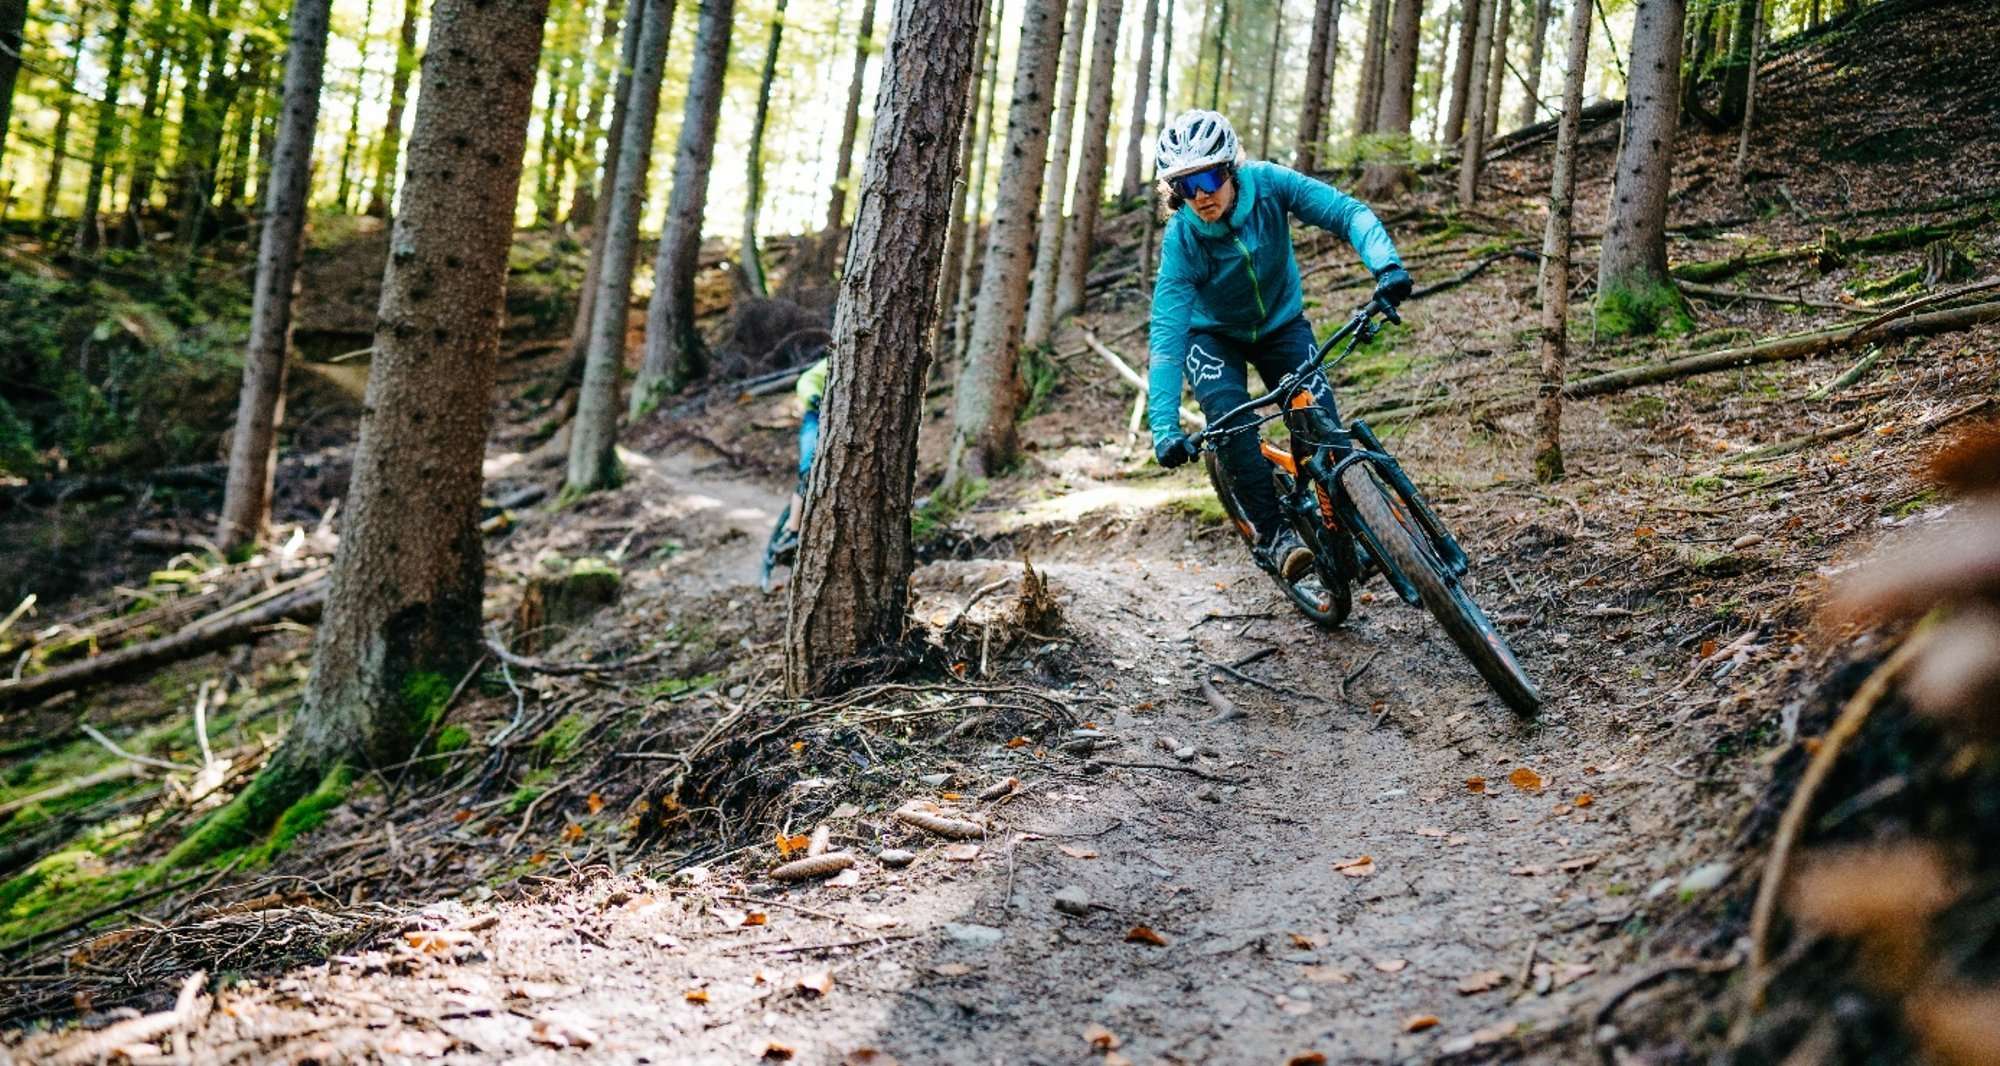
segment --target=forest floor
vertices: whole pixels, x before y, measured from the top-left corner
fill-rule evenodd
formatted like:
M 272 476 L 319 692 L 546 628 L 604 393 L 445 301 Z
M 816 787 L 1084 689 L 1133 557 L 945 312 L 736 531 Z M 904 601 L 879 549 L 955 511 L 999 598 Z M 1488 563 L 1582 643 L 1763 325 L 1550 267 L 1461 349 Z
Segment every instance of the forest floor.
M 515 621 L 530 578 L 594 558 L 621 572 L 619 602 L 535 654 L 597 667 L 574 673 L 488 668 L 449 704 L 457 742 L 365 785 L 264 870 L 218 870 L 84 930 L 10 921 L 7 1017 L 81 1016 L 84 1029 L 8 1031 L 0 1059 L 80 1062 L 168 1042 L 198 1061 L 1368 1062 L 1681 1058 L 1720 1039 L 1761 845 L 1805 754 L 1882 640 L 1816 621 L 1822 585 L 1894 527 L 1927 524 L 1952 507 L 1923 477 L 1923 460 L 1955 427 L 1994 414 L 2000 328 L 1889 342 L 1855 380 L 1829 387 L 1865 356 L 1854 349 L 1635 389 L 1568 405 L 1565 481 L 1541 487 L 1528 478 L 1534 266 L 1504 259 L 1461 286 L 1409 305 L 1409 323 L 1345 366 L 1338 393 L 1349 412 L 1381 413 L 1389 444 L 1468 546 L 1475 589 L 1549 699 L 1529 721 L 1498 705 L 1431 620 L 1374 582 L 1339 631 L 1315 630 L 1252 565 L 1194 471 L 1162 474 L 1123 429 L 1132 392 L 1066 325 L 1044 363 L 1023 466 L 962 510 L 925 507 L 914 616 L 933 646 L 933 669 L 808 705 L 777 695 L 783 596 L 758 591 L 758 558 L 790 484 L 793 425 L 786 397 L 737 402 L 728 388 L 633 430 L 626 486 L 562 509 L 521 507 L 490 542 L 490 620 Z M 1879 41 L 1857 79 L 1841 38 L 1785 51 L 1767 69 L 1769 143 L 1742 187 L 1728 165 L 1734 138 L 1692 133 L 1677 165 L 1675 262 L 1710 261 L 1931 224 L 1911 245 L 1781 259 L 1713 283 L 1799 302 L 1710 298 L 1682 337 L 1594 343 L 1583 306 L 1573 376 L 1848 321 L 1927 292 L 1927 267 L 1991 278 L 2000 248 L 2000 91 L 1990 70 L 1922 98 L 1963 123 L 1914 155 L 1866 148 L 1907 128 L 1912 64 L 1962 61 L 2000 49 L 2000 21 L 1974 3 L 1937 3 L 1924 32 Z M 8 736 L 62 738 L 9 749 L 6 800 L 101 766 L 86 720 L 141 755 L 193 760 L 187 709 L 201 679 L 236 678 L 214 745 L 253 765 L 296 693 L 309 640 L 279 631 L 248 653 L 190 661 L 164 677 L 6 718 Z M 1429 199 L 1382 210 L 1421 285 L 1539 239 L 1540 149 L 1497 162 L 1480 212 L 1451 214 Z M 90 795 L 100 820 L 59 844 L 70 865 L 6 894 L 7 907 L 140 864 L 185 826 L 189 808 L 117 790 Z M 550 364 L 514 360 L 487 475 L 497 497 L 560 476 L 534 437 L 542 403 L 524 391 Z M 1301 238 L 1312 313 L 1325 327 L 1361 295 L 1344 246 Z M 1136 365 L 1145 299 L 1124 282 L 1092 303 L 1086 323 Z M 820 828 L 853 865 L 830 880 L 772 880 Z M 949 425 L 949 393 L 933 392 L 919 481 L 934 482 Z M 975 826 L 964 839 L 939 836 L 895 816 L 912 800 Z M 1609 174 L 1615 128 L 1589 132 L 1581 174 Z M 1115 219 L 1101 273 L 1130 257 L 1140 226 Z M 1584 183 L 1578 218 L 1604 217 L 1603 180 Z M 212 997 L 179 992 L 195 970 L 221 978 Z M 1045 582 L 1053 610 L 1023 581 L 1024 562 Z M 1224 721 L 1206 687 L 1245 713 Z

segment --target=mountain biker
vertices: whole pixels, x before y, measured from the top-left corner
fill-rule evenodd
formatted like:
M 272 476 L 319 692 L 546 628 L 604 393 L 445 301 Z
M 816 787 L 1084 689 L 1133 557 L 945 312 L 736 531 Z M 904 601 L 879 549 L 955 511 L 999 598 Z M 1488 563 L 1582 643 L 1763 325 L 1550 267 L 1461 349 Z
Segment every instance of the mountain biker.
M 801 421 L 798 433 L 799 456 L 797 466 L 797 482 L 790 500 L 783 536 L 775 549 L 781 553 L 796 546 L 807 478 L 816 454 L 819 436 L 819 409 L 827 384 L 829 358 L 823 357 L 809 365 L 799 378 L 794 391 L 799 406 Z
M 1148 416 L 1156 457 L 1163 467 L 1176 468 L 1198 455 L 1179 423 L 1179 403 L 1184 375 L 1209 420 L 1249 400 L 1246 365 L 1254 365 L 1267 387 L 1316 355 L 1316 338 L 1303 313 L 1300 272 L 1293 252 L 1290 228 L 1292 217 L 1345 237 L 1377 280 L 1375 295 L 1393 306 L 1408 297 L 1414 287 L 1386 230 L 1368 206 L 1324 183 L 1272 162 L 1247 162 L 1227 118 L 1213 111 L 1193 109 L 1178 116 L 1160 135 L 1155 163 L 1173 213 L 1165 230 L 1151 313 Z M 1305 575 L 1313 562 L 1312 553 L 1281 515 L 1277 493 L 1251 432 L 1219 440 L 1217 449 L 1242 512 L 1254 528 L 1257 564 L 1291 582 Z M 1320 407 L 1339 425 L 1330 385 L 1320 376 L 1308 386 Z M 1250 421 L 1247 411 L 1234 424 Z

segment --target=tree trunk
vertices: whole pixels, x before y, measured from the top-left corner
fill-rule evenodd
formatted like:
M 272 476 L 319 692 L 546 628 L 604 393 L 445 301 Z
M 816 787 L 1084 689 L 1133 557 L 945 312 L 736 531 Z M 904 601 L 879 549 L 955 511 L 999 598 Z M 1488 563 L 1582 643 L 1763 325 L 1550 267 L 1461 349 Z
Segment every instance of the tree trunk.
M 949 225 L 939 270 L 938 311 L 929 341 L 934 352 L 941 348 L 943 328 L 951 318 L 966 249 L 966 231 L 977 226 L 976 216 L 969 224 L 966 217 L 976 138 L 981 127 L 977 119 L 980 88 L 980 72 L 986 64 L 988 52 L 996 45 L 998 6 L 990 0 L 980 0 L 979 24 L 980 36 L 975 48 L 972 76 L 968 78 L 966 109 L 967 120 L 963 122 L 955 173 L 960 176 L 955 183 Z
M 192 0 L 191 6 L 178 20 L 182 30 L 180 68 L 183 80 L 172 167 L 167 195 L 168 206 L 184 205 L 196 155 L 203 113 L 207 107 L 202 90 L 204 45 L 213 0 Z
M 365 213 L 376 218 L 389 218 L 398 182 L 398 159 L 401 145 L 403 120 L 410 77 L 417 67 L 417 24 L 422 0 L 404 0 L 403 16 L 399 33 L 396 66 L 392 76 L 385 126 L 378 146 L 374 183 Z
M 743 227 L 741 263 L 752 292 L 761 297 L 769 293 L 758 245 L 757 228 L 760 214 L 763 182 L 763 141 L 768 118 L 771 89 L 780 52 L 787 0 L 778 0 L 771 23 L 751 132 L 746 169 L 746 204 Z
M 1589 47 L 1592 0 L 1572 0 L 1564 94 L 1553 160 L 1549 211 L 1542 251 L 1540 298 L 1542 306 L 1541 341 L 1541 379 L 1537 409 L 1534 472 L 1538 481 L 1558 480 L 1565 472 L 1561 446 L 1562 390 L 1566 373 L 1567 320 L 1575 182 L 1575 145 L 1578 135 Z
M 1042 184 L 1032 280 L 1021 344 L 1027 349 L 1046 345 L 1055 320 L 1057 279 L 1060 264 L 1076 110 L 1083 56 L 1084 31 L 1090 0 L 1068 0 L 1049 152 Z
M 1128 128 L 1123 177 L 1120 189 L 1120 200 L 1129 202 L 1138 198 L 1145 184 L 1143 147 L 1147 128 L 1147 117 L 1155 35 L 1160 0 L 1146 0 L 1142 26 L 1141 47 Z
M 1228 55 L 1227 48 L 1230 25 L 1230 0 L 1221 0 L 1220 15 L 1216 32 L 1215 63 L 1209 105 L 1209 110 L 1219 110 L 1221 106 L 1222 90 L 1225 77 L 1226 62 Z
M 1063 8 L 1058 0 L 1025 0 L 1003 160 L 1017 161 L 1015 171 L 1001 182 L 987 243 L 965 362 L 957 384 L 954 438 L 945 478 L 951 486 L 997 474 L 1014 460 L 1018 444 L 1014 421 L 1018 405 L 1018 350 L 1028 282 L 1028 256 L 1042 180 L 1042 168 L 1027 163 L 1045 159 Z
M 1442 14 L 1442 22 L 1439 26 L 1436 55 L 1436 66 L 1432 77 L 1428 104 L 1429 122 L 1426 140 L 1432 144 L 1438 143 L 1449 73 L 1448 68 L 1452 53 L 1451 44 L 1453 31 L 1458 21 L 1463 3 L 1459 2 L 1450 5 Z
M 360 138 L 360 126 L 365 77 L 367 73 L 368 47 L 372 25 L 373 0 L 364 0 L 364 19 L 357 45 L 357 56 L 349 121 L 339 165 L 336 201 L 342 213 L 351 215 L 354 211 L 352 195 L 358 183 L 355 171 L 355 159 Z
M 168 43 L 168 8 L 162 5 L 149 25 L 148 36 L 151 42 L 145 72 L 142 104 L 134 141 L 132 174 L 128 185 L 125 212 L 124 238 L 134 246 L 144 242 L 142 218 L 149 208 L 158 155 L 162 144 L 164 81 Z
M 1159 212 L 1155 184 L 1148 184 L 1143 202 L 1144 222 L 1141 247 L 1138 254 L 1141 291 L 1149 291 L 1157 253 L 1156 232 Z M 1175 5 L 1168 4 L 1163 33 L 1163 47 L 1160 72 L 1159 111 L 1157 129 L 1165 129 L 1168 117 L 1170 78 L 1172 67 L 1173 19 Z M 1340 0 L 1334 0 L 1337 15 Z
M 1328 73 L 1327 58 L 1333 36 L 1336 13 L 1336 0 L 1317 0 L 1306 62 L 1306 75 L 1293 168 L 1301 172 L 1310 172 L 1318 167 L 1318 152 L 1323 135 L 1325 83 Z
M 182 182 L 179 236 L 192 264 L 192 254 L 205 238 L 214 189 L 216 167 L 219 160 L 222 129 L 237 88 L 226 67 L 231 37 L 229 28 L 241 7 L 241 0 L 225 0 L 213 13 L 214 17 L 208 37 L 209 54 L 204 65 L 207 72 L 193 120 L 183 119 L 183 124 L 195 127 L 188 135 L 189 152 L 185 164 L 176 159 Z
M 1747 100 L 1749 69 L 1754 36 L 1761 9 L 1761 0 L 1737 0 L 1733 17 L 1728 49 L 1723 71 L 1719 115 L 1725 122 L 1735 123 L 1744 116 Z
M 1498 0 L 1491 57 L 1488 68 L 1489 81 L 1485 101 L 1486 109 L 1482 129 L 1484 137 L 1489 140 L 1497 135 L 1508 66 L 1508 48 L 1511 32 L 1511 17 L 1516 0 Z
M 978 119 L 977 146 L 971 187 L 972 203 L 962 240 L 961 260 L 956 281 L 957 288 L 956 307 L 953 323 L 953 363 L 967 351 L 978 280 L 980 225 L 984 213 L 993 126 L 998 102 L 1000 35 L 1004 19 L 1004 0 L 995 0 L 993 39 L 988 51 L 984 75 L 985 95 Z
M 124 69 L 124 54 L 130 23 L 132 0 L 116 0 L 113 25 L 106 47 L 104 91 L 98 107 L 97 123 L 78 234 L 78 248 L 85 254 L 95 253 L 101 242 L 99 211 L 103 196 L 106 165 L 115 148 L 119 133 L 117 113 Z
M 626 18 L 621 34 L 619 62 L 613 93 L 612 117 L 607 136 L 602 179 L 604 186 L 597 198 L 592 224 L 593 237 L 584 275 L 578 291 L 578 301 L 568 344 L 569 360 L 565 381 L 580 381 L 589 347 L 595 303 L 604 256 L 604 234 L 608 225 L 611 201 L 627 125 L 633 83 L 632 72 L 638 61 L 640 39 L 644 18 L 635 10 Z M 667 14 L 669 35 L 675 5 L 669 5 Z M 655 131 L 649 128 L 647 134 L 649 146 Z
M 43 189 L 42 216 L 45 220 L 55 217 L 67 159 L 67 141 L 72 108 L 72 94 L 66 90 L 57 95 L 57 118 L 51 138 L 51 155 L 48 176 Z M 79 26 L 77 36 L 73 39 L 70 60 L 63 77 L 64 85 L 75 84 L 86 39 Z
M 1097 0 L 1096 31 L 1092 44 L 1090 88 L 1084 110 L 1083 139 L 1071 220 L 1064 239 L 1055 295 L 1055 318 L 1059 320 L 1082 309 L 1086 295 L 1086 282 L 1094 249 L 1096 227 L 1101 216 L 1108 158 L 1108 131 L 1111 115 L 1117 44 L 1124 0 Z
M 1539 92 L 1546 47 L 1547 28 L 1551 12 L 1550 0 L 1533 0 L 1534 5 L 1530 32 L 1530 51 L 1525 82 L 1525 96 L 1517 118 L 1517 127 L 1524 127 L 1536 123 L 1541 103 Z
M 1382 67 L 1380 96 L 1372 127 L 1386 142 L 1373 153 L 1388 158 L 1368 164 L 1360 184 L 1360 194 L 1368 200 L 1387 200 L 1407 189 L 1414 175 L 1409 164 L 1411 153 L 1409 138 L 1414 106 L 1414 86 L 1420 36 L 1421 0 L 1396 0 L 1392 29 Z
M 0 162 L 4 162 L 6 141 L 11 125 L 12 105 L 21 64 L 24 31 L 28 7 L 27 0 L 0 0 Z
M 1388 23 L 1390 0 L 1371 0 L 1368 17 L 1368 25 L 1363 54 L 1363 61 L 1357 86 L 1351 133 L 1358 138 L 1375 131 L 1375 120 L 1379 109 Z
M 619 71 L 610 68 L 610 64 L 622 58 L 621 26 L 622 0 L 606 0 L 604 17 L 591 67 L 591 88 L 580 127 L 581 139 L 578 145 L 575 188 L 567 215 L 572 224 L 581 219 L 591 219 L 594 246 L 602 224 L 597 207 L 600 184 L 607 189 L 615 179 L 608 157 L 611 150 L 607 140 L 605 162 L 600 171 L 598 139 L 609 86 L 616 81 Z
M 1471 94 L 1473 69 L 1476 65 L 1476 44 L 1486 0 L 1462 0 L 1462 10 L 1452 75 L 1450 98 L 1442 135 L 1444 144 L 1458 144 L 1463 138 L 1466 115 Z
M 557 116 L 553 196 L 550 221 L 565 233 L 575 217 L 564 211 L 563 181 L 572 177 L 572 189 L 585 187 L 593 176 L 580 173 L 576 165 L 576 148 L 580 140 L 581 102 L 585 89 L 585 69 L 594 63 L 589 46 L 589 21 L 584 10 L 579 9 L 572 24 L 568 59 L 564 74 L 562 99 Z M 574 204 L 573 191 L 569 203 Z
M 1338 67 L 1340 44 L 1340 26 L 1344 8 L 1344 0 L 1334 0 L 1333 10 L 1323 78 L 1323 94 L 1321 106 L 1322 118 L 1322 144 L 1329 144 L 1333 141 L 1335 117 L 1333 102 L 1334 82 Z M 1325 165 L 1326 159 L 1320 162 Z
M 1214 17 L 1217 0 L 1205 0 L 1203 7 L 1203 19 L 1200 30 L 1192 42 L 1196 48 L 1194 66 L 1188 82 L 1188 108 L 1200 107 L 1200 94 L 1206 62 L 1206 44 L 1214 27 Z M 1220 54 L 1218 48 L 1216 68 L 1220 69 Z
M 1507 0 L 1477 0 L 1479 9 L 1472 67 L 1470 71 L 1469 96 L 1464 118 L 1465 123 L 1458 180 L 1458 202 L 1461 207 L 1470 208 L 1476 203 L 1476 189 L 1488 132 L 1484 129 L 1485 101 L 1488 86 L 1487 67 L 1492 55 L 1491 39 L 1497 6 Z
M 1753 24 L 1745 80 L 1744 107 L 1740 137 L 1735 163 L 1739 182 L 1743 180 L 1755 118 L 1757 75 L 1757 69 L 1765 33 L 1763 4 L 1759 2 L 1752 8 Z
M 912 555 L 908 521 L 941 251 L 954 181 L 979 21 L 980 0 L 899 0 L 895 9 L 850 253 L 841 283 L 819 449 L 812 469 L 786 628 L 786 688 L 797 696 L 833 681 L 839 664 L 899 643 L 904 633 Z
M 723 96 L 735 0 L 702 0 L 700 23 L 686 97 L 671 194 L 654 268 L 655 286 L 648 305 L 644 357 L 630 397 L 629 414 L 635 419 L 654 408 L 660 397 L 707 373 L 709 355 L 695 324 L 694 285 L 718 120 Z
M 484 554 L 479 525 L 482 462 L 489 425 L 506 268 L 546 0 L 437 0 L 408 155 L 410 177 L 390 242 L 368 390 L 327 601 L 303 704 L 272 762 L 233 804 L 197 828 L 172 857 L 183 864 L 243 843 L 327 775 L 338 788 L 351 773 L 406 762 L 443 709 L 454 684 L 479 657 Z
M 331 0 L 295 0 L 290 16 L 283 90 L 283 108 L 264 203 L 258 262 L 238 412 L 232 437 L 222 512 L 215 539 L 226 553 L 256 542 L 268 523 L 292 324 L 292 313 L 308 203 L 313 139 L 318 118 Z
M 1617 165 L 1611 212 L 1600 253 L 1598 284 L 1600 311 L 1610 302 L 1635 302 L 1643 308 L 1680 303 L 1667 274 L 1665 225 L 1679 97 L 1678 82 L 1685 0 L 1637 0 L 1631 51 L 1632 62 L 1623 141 Z
M 267 59 L 266 49 L 261 41 L 253 39 L 246 42 L 243 80 L 251 89 L 237 109 L 231 132 L 228 137 L 229 153 L 228 181 L 222 187 L 221 202 L 235 210 L 243 209 L 250 178 L 252 144 L 264 112 L 268 87 L 265 83 Z
M 623 477 L 615 449 L 618 423 L 617 386 L 624 369 L 625 348 L 638 229 L 644 203 L 675 0 L 638 0 L 644 11 L 633 11 L 633 21 L 641 26 L 621 134 L 622 144 L 610 153 L 616 164 L 614 183 L 605 199 L 609 213 L 592 240 L 601 253 L 594 272 L 586 360 L 570 442 L 565 497 L 615 486 Z
M 854 148 L 858 127 L 859 113 L 876 7 L 876 0 L 865 0 L 858 30 L 853 71 L 850 79 L 834 179 L 826 225 L 827 230 L 837 230 L 844 222 Z
M 536 221 L 543 225 L 552 225 L 556 216 L 555 197 L 561 179 L 557 160 L 558 112 L 561 105 L 563 43 L 566 36 L 567 16 L 559 14 L 550 30 L 553 46 L 544 53 L 546 86 L 544 97 L 540 145 L 538 151 L 534 200 Z
M 1278 62 L 1283 43 L 1284 9 L 1281 2 L 1274 8 L 1273 33 L 1267 66 L 1263 97 L 1263 106 L 1259 130 L 1259 159 L 1270 158 L 1270 139 L 1274 108 L 1278 90 Z

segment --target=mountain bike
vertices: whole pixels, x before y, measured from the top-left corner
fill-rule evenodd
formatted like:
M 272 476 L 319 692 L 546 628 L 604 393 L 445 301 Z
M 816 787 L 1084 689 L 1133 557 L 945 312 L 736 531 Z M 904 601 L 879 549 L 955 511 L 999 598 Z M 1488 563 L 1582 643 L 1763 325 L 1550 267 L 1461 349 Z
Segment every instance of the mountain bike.
M 1366 303 L 1320 346 L 1312 360 L 1281 379 L 1270 392 L 1227 411 L 1191 437 L 1220 501 L 1245 541 L 1255 547 L 1256 533 L 1246 517 L 1217 449 L 1218 442 L 1246 433 L 1257 434 L 1286 519 L 1315 555 L 1312 572 L 1287 582 L 1270 563 L 1258 558 L 1301 613 L 1325 629 L 1339 626 L 1351 611 L 1353 587 L 1379 571 L 1406 604 L 1427 608 L 1495 693 L 1518 714 L 1533 714 L 1542 698 L 1506 643 L 1462 584 L 1471 566 L 1463 548 L 1364 421 L 1355 420 L 1343 429 L 1314 399 L 1316 377 L 1330 390 L 1328 374 L 1361 345 L 1371 342 L 1386 322 L 1401 324 L 1395 307 L 1379 299 Z M 1301 456 L 1261 438 L 1261 427 L 1281 418 Z M 1237 416 L 1275 406 L 1276 410 L 1235 423 Z M 1333 359 L 1327 357 L 1343 340 L 1347 343 Z
M 772 590 L 772 572 L 779 567 L 790 567 L 794 565 L 799 541 L 798 532 L 787 529 L 791 513 L 789 501 L 781 511 L 768 538 L 761 564 L 759 585 L 762 592 L 768 595 Z

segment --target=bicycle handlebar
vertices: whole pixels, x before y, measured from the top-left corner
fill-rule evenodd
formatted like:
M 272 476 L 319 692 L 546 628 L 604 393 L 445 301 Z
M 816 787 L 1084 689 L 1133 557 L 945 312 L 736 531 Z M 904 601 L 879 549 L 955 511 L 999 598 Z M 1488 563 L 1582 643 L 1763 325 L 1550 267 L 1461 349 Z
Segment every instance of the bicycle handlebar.
M 1314 359 L 1284 376 L 1271 391 L 1236 407 L 1211 420 L 1208 426 L 1190 436 L 1189 445 L 1198 450 L 1212 437 L 1234 435 L 1260 423 L 1252 422 L 1244 426 L 1220 428 L 1240 413 L 1269 405 L 1295 390 L 1308 375 L 1320 373 L 1337 365 L 1358 344 L 1372 336 L 1371 325 L 1378 314 L 1392 324 L 1401 324 L 1402 320 L 1395 306 L 1380 297 L 1374 297 L 1360 307 L 1348 321 L 1317 348 Z M 1332 364 L 1325 364 L 1326 357 L 1336 344 L 1350 336 L 1354 338 Z

